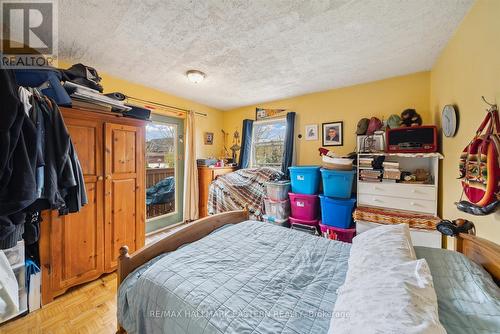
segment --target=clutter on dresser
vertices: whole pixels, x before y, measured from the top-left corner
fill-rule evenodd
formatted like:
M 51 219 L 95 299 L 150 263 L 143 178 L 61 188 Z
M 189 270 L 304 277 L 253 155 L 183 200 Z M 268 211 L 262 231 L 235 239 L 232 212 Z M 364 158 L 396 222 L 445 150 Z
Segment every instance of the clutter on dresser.
M 488 105 L 487 114 L 470 142 L 464 149 L 460 157 L 459 171 L 460 173 L 459 177 L 463 189 L 460 201 L 456 204 L 458 209 L 465 212 L 476 215 L 485 215 L 490 214 L 496 211 L 499 205 L 500 199 L 500 184 L 498 181 L 500 177 L 500 119 L 497 105 L 489 103 L 483 96 L 483 101 Z M 467 200 L 463 199 L 464 194 Z
M 117 100 L 103 94 L 97 90 L 68 81 L 65 81 L 63 85 L 64 88 L 68 93 L 72 99 L 78 101 L 77 103 L 86 103 L 92 105 L 103 107 L 105 109 L 110 109 L 107 111 L 130 111 L 131 107 L 125 105 L 124 101 Z
M 79 63 L 73 65 L 68 69 L 62 69 L 61 71 L 64 82 L 76 84 L 78 86 L 87 87 L 93 91 L 101 93 L 103 92 L 103 88 L 100 83 L 102 79 L 95 68 Z

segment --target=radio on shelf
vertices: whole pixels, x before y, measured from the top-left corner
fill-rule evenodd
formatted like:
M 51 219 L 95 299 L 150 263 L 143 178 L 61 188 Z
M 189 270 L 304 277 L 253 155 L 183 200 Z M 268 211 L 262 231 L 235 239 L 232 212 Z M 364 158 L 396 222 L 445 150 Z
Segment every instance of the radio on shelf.
M 426 153 L 437 152 L 438 147 L 437 142 L 437 126 L 419 126 L 417 127 L 402 127 L 388 130 L 386 134 L 387 152 L 391 153 L 395 152 L 400 153 Z

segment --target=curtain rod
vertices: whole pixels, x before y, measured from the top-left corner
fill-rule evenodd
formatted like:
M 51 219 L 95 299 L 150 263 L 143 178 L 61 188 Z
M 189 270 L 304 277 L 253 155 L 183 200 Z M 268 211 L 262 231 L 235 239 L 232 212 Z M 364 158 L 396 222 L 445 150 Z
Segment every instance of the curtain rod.
M 129 96 L 127 96 L 127 99 L 130 99 L 142 102 L 159 106 L 176 110 L 184 112 L 186 112 L 190 111 L 190 110 L 182 108 L 164 104 L 151 101 L 133 97 Z M 205 113 L 197 112 L 195 111 L 194 113 L 201 116 L 209 116 Z

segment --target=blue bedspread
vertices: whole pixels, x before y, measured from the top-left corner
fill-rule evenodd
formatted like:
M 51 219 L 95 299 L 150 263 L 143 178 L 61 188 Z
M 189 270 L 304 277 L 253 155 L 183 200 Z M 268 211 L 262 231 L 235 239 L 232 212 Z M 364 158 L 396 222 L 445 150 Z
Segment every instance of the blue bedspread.
M 481 267 L 470 260 L 460 253 L 447 250 L 422 247 L 415 247 L 417 257 L 426 259 L 430 267 L 437 296 L 439 309 L 439 318 L 448 334 L 487 334 L 500 333 L 500 290 L 493 281 L 488 273 Z
M 162 255 L 133 273 L 125 280 L 119 291 L 118 316 L 119 321 L 128 333 L 152 334 L 251 333 L 261 334 L 272 333 L 314 334 L 327 332 L 336 296 L 336 290 L 345 280 L 350 244 L 333 241 L 261 222 L 247 221 L 218 231 L 200 240 L 171 253 Z
M 350 245 L 317 237 L 265 223 L 250 221 L 235 225 L 226 226 L 197 242 L 186 245 L 174 252 L 158 256 L 129 275 L 119 289 L 118 316 L 119 321 L 129 334 L 157 334 L 246 333 L 265 334 L 269 333 L 326 334 L 336 297 L 336 289 L 344 282 Z M 431 270 L 439 306 L 439 319 L 449 334 L 500 333 L 500 291 L 485 271 L 460 253 L 439 249 L 415 247 L 417 257 L 426 259 Z

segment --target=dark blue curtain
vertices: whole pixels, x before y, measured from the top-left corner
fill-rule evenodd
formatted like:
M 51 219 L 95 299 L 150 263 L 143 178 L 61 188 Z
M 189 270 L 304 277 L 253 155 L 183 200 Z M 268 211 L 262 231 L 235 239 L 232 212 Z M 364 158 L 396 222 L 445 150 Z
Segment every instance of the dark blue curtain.
M 250 159 L 252 139 L 253 120 L 245 119 L 243 122 L 242 134 L 241 139 L 241 148 L 239 158 L 239 168 L 248 168 L 250 163 Z
M 293 158 L 294 140 L 294 129 L 296 112 L 289 112 L 286 116 L 286 122 L 287 126 L 284 144 L 284 149 L 282 165 L 281 171 L 288 177 L 289 173 L 287 168 L 291 166 Z

